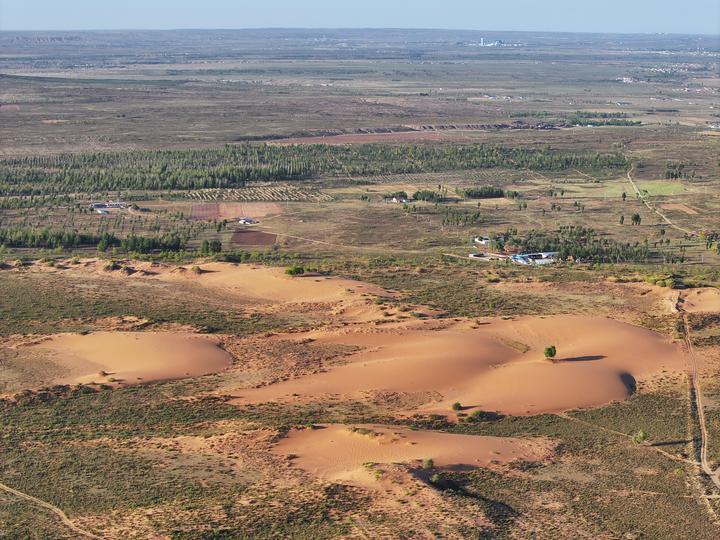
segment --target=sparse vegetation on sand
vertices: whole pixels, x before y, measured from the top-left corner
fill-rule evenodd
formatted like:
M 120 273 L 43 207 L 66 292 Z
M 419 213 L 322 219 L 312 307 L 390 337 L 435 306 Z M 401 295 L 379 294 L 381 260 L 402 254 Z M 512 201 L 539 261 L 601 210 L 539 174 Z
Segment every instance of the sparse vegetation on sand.
M 716 539 L 720 502 L 716 471 L 720 463 L 720 251 L 716 41 L 709 36 L 496 34 L 469 31 L 327 30 L 0 33 L 0 424 L 0 538 L 77 538 L 83 531 L 101 538 L 217 539 L 222 538 L 537 538 Z

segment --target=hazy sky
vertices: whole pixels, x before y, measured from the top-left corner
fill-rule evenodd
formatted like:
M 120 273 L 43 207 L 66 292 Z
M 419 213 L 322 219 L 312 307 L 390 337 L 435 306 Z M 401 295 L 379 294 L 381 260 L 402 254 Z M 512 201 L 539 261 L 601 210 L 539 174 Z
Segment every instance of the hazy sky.
M 0 30 L 53 29 L 226 28 L 279 27 L 371 27 L 562 31 L 720 34 L 720 0 L 0 0 Z

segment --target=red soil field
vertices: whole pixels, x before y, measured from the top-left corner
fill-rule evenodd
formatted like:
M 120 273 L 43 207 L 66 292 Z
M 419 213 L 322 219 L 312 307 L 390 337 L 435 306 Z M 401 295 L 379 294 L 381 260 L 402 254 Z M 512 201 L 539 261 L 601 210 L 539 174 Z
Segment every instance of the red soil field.
M 233 245 L 248 246 L 262 246 L 273 245 L 276 240 L 276 235 L 259 231 L 251 230 L 241 230 L 233 233 L 231 241 Z

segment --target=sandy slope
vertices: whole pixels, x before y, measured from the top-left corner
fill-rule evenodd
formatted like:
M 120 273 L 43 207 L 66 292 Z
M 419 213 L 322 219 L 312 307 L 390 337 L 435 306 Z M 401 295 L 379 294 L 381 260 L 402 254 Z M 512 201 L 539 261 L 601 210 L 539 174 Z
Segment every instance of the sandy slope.
M 339 480 L 372 485 L 374 477 L 363 464 L 370 463 L 409 463 L 419 460 L 432 459 L 436 467 L 468 466 L 475 467 L 520 460 L 535 461 L 545 458 L 551 452 L 551 444 L 545 441 L 442 433 L 438 432 L 414 431 L 406 428 L 369 425 L 350 426 L 338 425 L 329 425 L 314 429 L 295 430 L 277 444 L 272 452 L 284 455 L 293 455 L 293 462 L 301 468 L 317 476 L 333 481 Z
M 311 400 L 340 396 L 358 399 L 372 391 L 415 392 L 438 392 L 441 399 L 422 408 L 425 412 L 449 411 L 452 403 L 458 401 L 467 407 L 513 414 L 531 414 L 595 406 L 626 397 L 631 393 L 636 379 L 648 377 L 667 369 L 682 369 L 683 354 L 680 348 L 654 332 L 607 318 L 574 316 L 550 317 L 526 317 L 515 320 L 494 320 L 474 329 L 463 323 L 436 330 L 417 328 L 396 328 L 370 334 L 356 333 L 316 335 L 318 341 L 337 342 L 361 346 L 365 349 L 351 357 L 351 363 L 324 372 L 255 389 L 237 390 L 235 403 L 275 401 Z M 544 360 L 542 349 L 551 343 L 558 348 L 558 362 Z
M 681 292 L 680 298 L 682 301 L 682 310 L 689 313 L 711 313 L 716 312 L 720 313 L 720 289 L 714 288 L 697 288 Z
M 218 346 L 217 338 L 195 334 L 140 332 L 97 332 L 86 335 L 72 334 L 60 334 L 32 347 L 39 354 L 46 354 L 55 362 L 61 365 L 68 374 L 56 382 L 68 384 L 100 382 L 107 383 L 111 379 L 128 384 L 195 377 L 220 371 L 231 365 L 232 357 Z
M 367 293 L 386 295 L 380 287 L 342 278 L 322 276 L 304 276 L 294 277 L 286 275 L 282 268 L 262 267 L 247 264 L 209 263 L 200 265 L 202 271 L 199 275 L 191 272 L 164 272 L 159 274 L 159 279 L 170 280 L 191 280 L 204 286 L 233 294 L 241 298 L 269 303 L 335 302 L 345 300 L 354 294 Z

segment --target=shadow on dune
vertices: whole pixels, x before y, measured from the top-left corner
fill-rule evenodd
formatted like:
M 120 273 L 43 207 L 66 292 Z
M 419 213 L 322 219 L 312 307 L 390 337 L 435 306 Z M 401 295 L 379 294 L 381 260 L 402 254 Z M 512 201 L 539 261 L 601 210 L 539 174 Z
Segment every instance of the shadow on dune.
M 637 388 L 637 384 L 635 378 L 629 373 L 625 372 L 620 374 L 620 379 L 627 389 L 629 394 L 634 394 Z
M 575 357 L 565 358 L 560 361 L 565 362 L 577 362 L 590 361 L 594 361 L 601 360 L 607 357 L 603 355 L 588 355 L 586 356 L 581 356 Z

